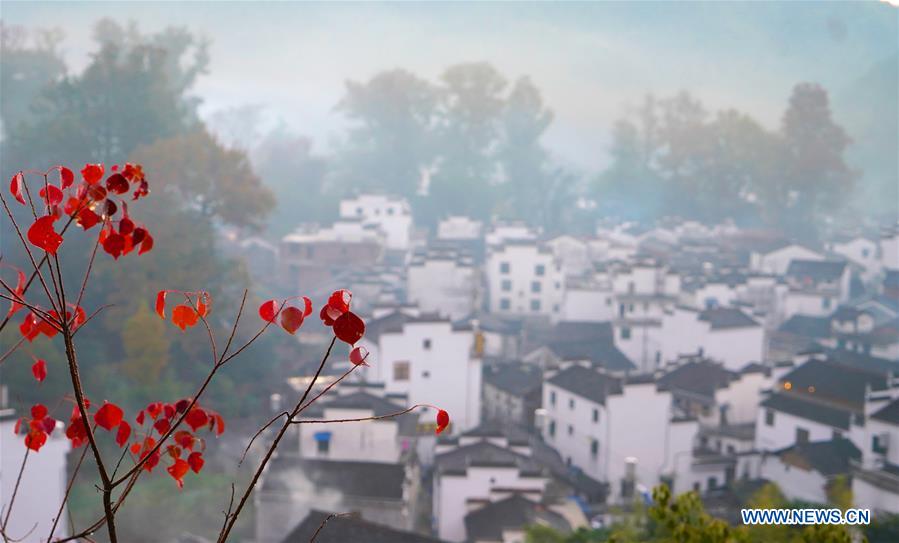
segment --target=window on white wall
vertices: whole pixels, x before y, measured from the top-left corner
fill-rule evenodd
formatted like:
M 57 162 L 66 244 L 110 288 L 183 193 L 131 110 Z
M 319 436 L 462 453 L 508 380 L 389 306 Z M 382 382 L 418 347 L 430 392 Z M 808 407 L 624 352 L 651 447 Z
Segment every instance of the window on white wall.
M 393 377 L 394 381 L 408 381 L 410 373 L 410 363 L 407 361 L 398 361 L 393 363 Z
M 545 275 L 545 265 L 541 264 L 539 264 L 535 266 L 535 275 L 540 276 L 541 276 Z
M 432 340 L 430 339 L 424 339 L 422 343 L 422 346 L 424 350 L 430 350 L 432 346 Z
M 511 280 L 505 279 L 501 281 L 501 290 L 505 292 L 509 292 L 512 288 L 512 284 Z
M 540 301 L 538 300 L 531 300 L 530 307 L 532 311 L 539 311 L 541 307 Z
M 507 262 L 501 262 L 500 265 L 500 273 L 505 274 L 511 273 L 510 272 L 510 264 Z
M 775 415 L 773 410 L 768 409 L 770 410 L 766 410 L 765 415 L 765 424 L 768 426 L 774 426 Z

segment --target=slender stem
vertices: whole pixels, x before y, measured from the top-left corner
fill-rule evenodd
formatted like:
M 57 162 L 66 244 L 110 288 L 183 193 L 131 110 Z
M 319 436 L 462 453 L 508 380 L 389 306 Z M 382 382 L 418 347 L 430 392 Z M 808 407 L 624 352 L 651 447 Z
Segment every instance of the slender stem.
M 64 495 L 52 525 L 47 541 L 50 542 L 52 539 L 69 497 L 70 493 L 87 453 L 88 448 L 84 447 L 67 485 Z
M 261 475 L 290 426 L 293 418 L 301 409 L 324 368 L 337 339 L 335 335 L 331 341 L 327 350 L 313 378 L 310 382 L 301 398 L 280 429 L 256 470 L 251 481 L 244 492 L 237 506 L 228 518 L 226 525 L 219 535 L 217 543 L 225 543 L 235 523 L 256 485 Z
M 25 467 L 31 451 L 31 448 L 27 448 L 23 458 L 8 506 L 5 517 L 0 528 L 2 532 L 4 540 L 8 540 L 6 533 L 6 530 L 20 485 Z

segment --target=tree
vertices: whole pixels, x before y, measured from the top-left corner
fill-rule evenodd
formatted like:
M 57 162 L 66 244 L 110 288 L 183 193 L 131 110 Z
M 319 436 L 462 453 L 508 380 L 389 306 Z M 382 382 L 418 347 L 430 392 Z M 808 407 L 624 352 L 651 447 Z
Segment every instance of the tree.
M 501 119 L 505 106 L 503 93 L 508 81 L 489 63 L 467 63 L 449 67 L 441 76 L 441 124 L 439 129 L 440 159 L 429 186 L 426 217 L 437 219 L 438 212 L 466 215 L 485 220 L 493 209 L 495 186 L 499 172 L 495 158 L 501 135 Z
M 344 96 L 336 106 L 352 123 L 346 143 L 339 153 L 337 162 L 342 168 L 336 172 L 339 185 L 346 189 L 350 187 L 366 190 L 380 190 L 412 198 L 418 192 L 424 170 L 433 166 L 436 150 L 434 136 L 438 102 L 438 91 L 432 84 L 407 71 L 398 69 L 378 73 L 366 83 L 347 81 Z
M 158 190 L 168 192 L 175 197 L 173 201 L 183 202 L 188 208 L 195 209 L 205 218 L 219 220 L 225 224 L 243 228 L 260 229 L 275 202 L 270 191 L 253 172 L 250 162 L 243 151 L 225 148 L 204 129 L 198 128 L 193 131 L 157 141 L 137 148 L 131 155 L 131 161 L 153 165 L 152 177 L 160 180 Z
M 818 84 L 802 83 L 795 86 L 782 120 L 781 130 L 786 152 L 786 180 L 794 195 L 795 201 L 794 220 L 789 226 L 809 236 L 809 225 L 814 225 L 818 217 L 831 214 L 845 202 L 845 194 L 850 191 L 857 176 L 844 162 L 844 153 L 852 141 L 843 129 L 832 120 L 827 91 Z
M 158 381 L 161 373 L 168 365 L 170 344 L 165 335 L 165 329 L 163 323 L 151 313 L 146 302 L 140 302 L 137 310 L 124 324 L 122 331 L 122 341 L 127 360 L 123 366 L 125 374 L 137 382 L 143 381 L 151 385 Z

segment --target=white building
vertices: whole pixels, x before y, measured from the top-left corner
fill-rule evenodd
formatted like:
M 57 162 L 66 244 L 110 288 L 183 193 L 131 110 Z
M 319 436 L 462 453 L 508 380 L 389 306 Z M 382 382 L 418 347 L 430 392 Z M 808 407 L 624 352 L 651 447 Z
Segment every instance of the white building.
M 345 219 L 361 219 L 364 225 L 375 225 L 385 233 L 387 249 L 404 251 L 409 249 L 412 234 L 413 220 L 410 205 L 404 198 L 370 194 L 363 194 L 351 199 L 341 200 L 340 205 L 340 218 Z
M 849 267 L 845 261 L 805 260 L 793 260 L 787 269 L 785 278 L 789 288 L 784 301 L 783 315 L 785 319 L 797 314 L 813 316 L 825 316 L 833 312 L 837 306 L 848 301 L 850 296 L 850 284 L 851 276 Z
M 882 265 L 877 242 L 864 236 L 858 235 L 859 236 L 840 238 L 835 240 L 829 244 L 830 251 L 846 259 L 863 270 L 861 277 L 864 281 L 871 281 L 882 271 Z
M 586 241 L 570 235 L 562 235 L 546 241 L 546 244 L 550 249 L 556 258 L 561 264 L 564 275 L 569 276 L 581 276 L 592 270 L 592 261 L 590 257 L 589 247 Z
M 486 269 L 489 309 L 493 313 L 512 315 L 557 318 L 561 312 L 561 305 L 564 298 L 564 279 L 561 265 L 549 249 L 530 241 L 518 242 L 508 241 L 501 245 L 491 247 L 487 256 Z
M 65 436 L 61 424 L 57 422 L 57 428 L 48 438 L 44 446 L 38 452 L 30 451 L 5 533 L 10 539 L 30 543 L 37 543 L 45 539 L 51 528 L 57 509 L 62 502 L 68 481 L 66 457 L 70 449 L 70 442 Z M 26 452 L 23 435 L 15 435 L 13 430 L 17 419 L 16 413 L 10 409 L 0 409 L 0 487 L 0 505 L 6 517 L 19 471 Z M 69 532 L 68 516 L 65 509 L 56 529 L 55 537 L 65 537 Z
M 551 478 L 547 469 L 531 457 L 529 447 L 525 444 L 513 444 L 501 438 L 473 436 L 467 437 L 463 435 L 453 446 L 438 446 L 433 480 L 432 509 L 438 537 L 446 541 L 459 542 L 467 540 L 465 518 L 472 510 L 507 498 L 513 494 L 519 494 L 539 502 L 544 495 Z
M 465 216 L 451 216 L 438 222 L 437 234 L 437 238 L 441 240 L 478 240 L 482 238 L 483 234 L 483 223 Z
M 415 311 L 396 311 L 367 322 L 366 335 L 359 343 L 369 350 L 369 366 L 362 372 L 366 380 L 384 384 L 386 392 L 405 394 L 410 404 L 431 404 L 447 411 L 451 418 L 451 432 L 463 431 L 479 425 L 481 413 L 481 394 L 482 360 L 474 351 L 474 332 L 468 324 L 454 324 L 449 318 Z M 419 410 L 422 422 L 434 425 L 436 413 L 430 409 Z
M 792 260 L 802 260 L 815 261 L 824 260 L 824 255 L 818 252 L 798 244 L 785 242 L 771 244 L 768 248 L 753 250 L 750 254 L 750 267 L 752 271 L 784 276 Z
M 852 482 L 853 501 L 856 507 L 871 509 L 876 512 L 886 512 L 899 515 L 899 397 L 891 400 L 887 397 L 886 402 L 869 403 L 867 410 L 870 414 L 865 429 L 865 438 L 862 449 L 862 461 L 854 470 Z
M 816 504 L 829 504 L 829 488 L 836 477 L 850 475 L 852 462 L 860 460 L 861 455 L 859 449 L 847 438 L 833 438 L 828 440 L 798 443 L 770 455 L 762 455 L 760 470 L 761 477 L 768 480 L 775 481 L 787 499 Z
M 626 502 L 633 498 L 636 485 L 654 486 L 673 469 L 676 453 L 690 450 L 699 424 L 694 420 L 673 418 L 671 393 L 660 389 L 651 378 L 622 379 L 578 365 L 572 365 L 549 376 L 543 385 L 543 408 L 546 412 L 541 431 L 545 441 L 559 452 L 567 463 L 580 469 L 589 477 L 610 484 L 610 502 Z
M 880 256 L 883 268 L 890 270 L 899 270 L 899 225 L 883 229 L 879 242 L 880 252 Z
M 407 300 L 419 306 L 422 311 L 442 314 L 456 321 L 474 313 L 478 299 L 478 289 L 480 274 L 471 257 L 452 250 L 432 250 L 423 254 L 414 256 L 407 269 Z

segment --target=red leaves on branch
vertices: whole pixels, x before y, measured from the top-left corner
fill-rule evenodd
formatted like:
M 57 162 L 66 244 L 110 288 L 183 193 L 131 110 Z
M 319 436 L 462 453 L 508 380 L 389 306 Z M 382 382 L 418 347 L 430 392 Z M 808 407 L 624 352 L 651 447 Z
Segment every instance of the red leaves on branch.
M 188 457 L 187 462 L 194 473 L 199 473 L 201 470 L 205 462 L 200 452 L 192 452 Z
M 356 366 L 368 366 L 366 360 L 370 353 L 368 351 L 365 347 L 358 346 L 351 351 L 349 356 L 350 362 Z
M 84 181 L 89 185 L 93 185 L 97 183 L 102 179 L 105 170 L 104 165 L 99 163 L 97 164 L 85 164 L 84 168 L 80 172 Z
M 185 297 L 186 303 L 175 306 L 172 311 L 172 322 L 183 331 L 192 326 L 196 325 L 201 317 L 205 318 L 210 312 L 212 303 L 212 299 L 208 292 L 203 291 L 191 292 L 185 292 L 170 290 L 165 290 L 157 292 L 155 307 L 156 312 L 161 318 L 165 319 L 165 314 L 166 298 L 168 293 L 179 293 Z
M 448 412 L 442 409 L 438 411 L 436 421 L 437 423 L 436 434 L 439 434 L 446 429 L 450 422 L 450 418 Z
M 66 189 L 74 184 L 74 176 L 73 171 L 66 167 L 59 166 L 60 181 L 60 185 L 61 189 Z
M 11 178 L 10 191 L 17 201 L 23 205 L 27 204 L 24 197 L 24 175 L 22 172 L 18 172 Z
M 115 440 L 119 447 L 123 447 L 127 443 L 132 431 L 130 424 L 126 421 L 123 421 L 119 424 Z
M 352 298 L 352 294 L 346 289 L 341 289 L 332 293 L 328 300 L 327 305 L 342 314 L 349 311 Z
M 14 433 L 19 434 L 23 422 L 27 422 L 27 432 L 25 436 L 24 443 L 26 447 L 36 452 L 40 450 L 46 442 L 49 435 L 55 428 L 56 422 L 53 418 L 48 416 L 48 410 L 43 404 L 35 404 L 31 409 L 31 419 L 20 418 L 14 426 Z
M 365 329 L 365 325 L 362 319 L 353 313 L 348 311 L 335 320 L 333 326 L 333 330 L 338 339 L 352 346 L 363 337 Z
M 183 488 L 183 478 L 187 473 L 190 468 L 189 463 L 179 458 L 173 464 L 166 469 L 172 477 L 177 482 L 179 489 Z
M 46 363 L 43 359 L 39 359 L 34 362 L 31 369 L 34 377 L 40 384 L 45 380 L 47 376 L 47 372 Z
M 259 314 L 261 319 L 272 324 L 280 315 L 280 326 L 288 333 L 293 334 L 301 327 L 305 318 L 312 313 L 313 309 L 311 300 L 307 297 L 298 297 L 288 298 L 281 302 L 274 299 L 264 302 L 259 308 Z M 291 305 L 286 305 L 291 301 L 301 299 L 303 302 L 303 308 Z
M 122 422 L 124 414 L 123 410 L 116 405 L 111 403 L 104 403 L 104 405 L 95 413 L 94 418 L 95 423 L 102 428 L 109 431 L 116 427 Z
M 32 244 L 42 249 L 51 255 L 55 255 L 63 240 L 62 236 L 57 233 L 54 229 L 54 223 L 57 217 L 49 216 L 42 216 L 37 219 L 27 232 L 27 238 Z
M 185 418 L 185 422 L 193 431 L 197 431 L 200 428 L 207 425 L 209 421 L 209 416 L 203 409 L 193 406 Z
M 42 187 L 39 192 L 39 195 L 48 206 L 55 206 L 61 203 L 63 199 L 63 193 L 61 189 L 53 185 L 47 185 L 46 187 Z

